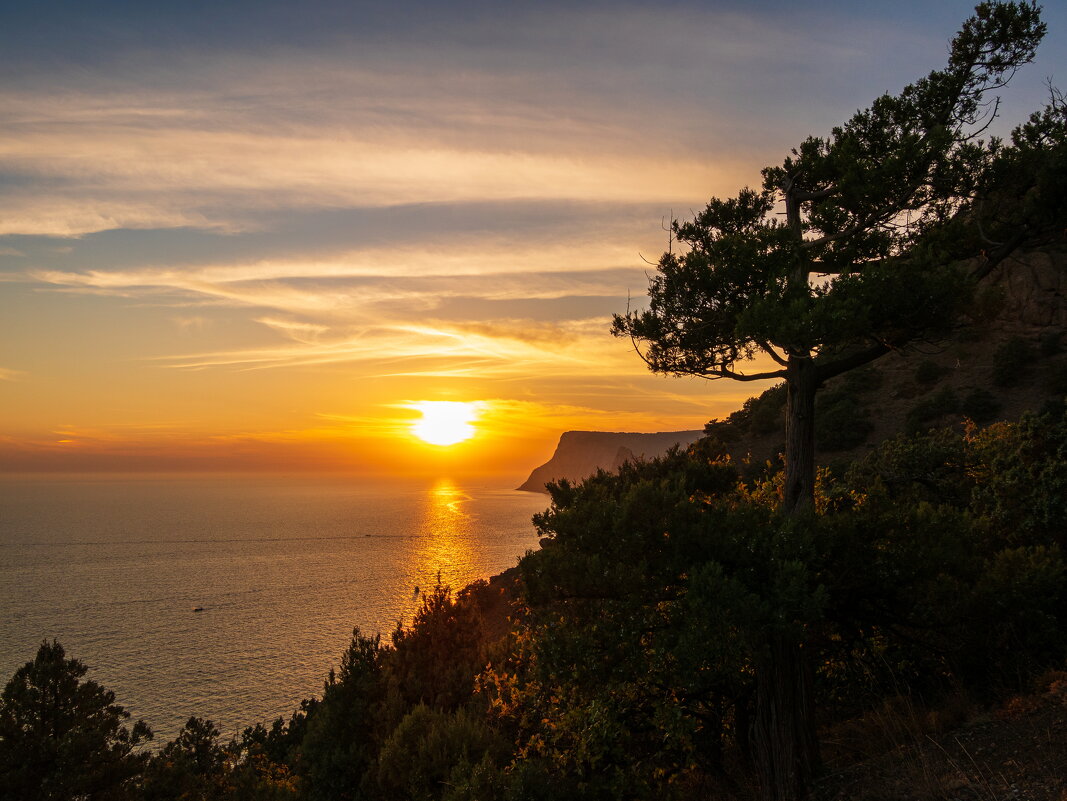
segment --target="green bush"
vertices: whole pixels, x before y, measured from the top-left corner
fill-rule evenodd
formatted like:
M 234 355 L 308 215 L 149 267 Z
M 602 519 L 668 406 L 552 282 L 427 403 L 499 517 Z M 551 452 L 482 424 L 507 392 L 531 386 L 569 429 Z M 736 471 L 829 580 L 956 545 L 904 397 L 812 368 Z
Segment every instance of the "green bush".
M 933 423 L 946 415 L 956 413 L 959 409 L 959 403 L 956 395 L 951 388 L 946 387 L 920 402 L 907 413 L 905 423 L 906 431 L 911 434 L 920 433 L 928 428 Z
M 1045 386 L 1048 392 L 1055 396 L 1062 396 L 1067 395 L 1067 362 L 1063 362 L 1051 366 L 1045 378 Z
M 991 421 L 1000 411 L 1001 405 L 994 395 L 987 390 L 980 388 L 973 388 L 960 400 L 959 410 L 963 415 L 975 422 L 982 423 Z
M 927 359 L 919 363 L 915 371 L 915 379 L 919 384 L 930 385 L 937 383 L 948 371 L 948 369 L 931 360 Z
M 469 701 L 473 677 L 485 666 L 487 659 L 480 621 L 478 602 L 489 586 L 483 581 L 473 583 L 455 596 L 448 587 L 437 585 L 432 592 L 425 594 L 409 628 L 398 626 L 392 635 L 393 650 L 389 657 L 387 677 L 391 695 L 402 701 L 404 711 L 420 704 L 451 711 Z M 398 717 L 391 717 L 389 725 L 395 725 Z
M 770 388 L 758 396 L 747 399 L 739 410 L 732 413 L 724 420 L 713 420 L 705 425 L 705 433 L 714 436 L 724 443 L 736 441 L 740 435 L 762 436 L 784 428 L 784 410 L 786 402 L 786 383 L 780 383 Z
M 453 779 L 470 778 L 475 768 L 487 758 L 490 763 L 505 760 L 510 750 L 502 738 L 489 728 L 485 721 L 462 709 L 454 713 L 442 712 L 420 704 L 414 707 L 404 718 L 384 743 L 379 756 L 377 779 L 384 798 L 390 801 L 428 801 L 441 798 L 446 787 L 458 783 Z
M 999 344 L 993 355 L 992 380 L 994 385 L 1002 387 L 1013 386 L 1019 382 L 1028 367 L 1036 358 L 1036 352 L 1033 344 L 1023 337 L 1013 337 Z
M 877 389 L 883 384 L 884 376 L 882 372 L 872 365 L 850 371 L 841 377 L 841 384 L 845 391 L 852 395 L 860 395 Z
M 816 423 L 816 440 L 821 450 L 828 451 L 848 450 L 864 443 L 873 427 L 868 412 L 855 398 L 842 391 L 827 394 L 817 400 L 815 419 Z
M 322 699 L 308 722 L 301 749 L 307 784 L 306 797 L 311 801 L 330 801 L 334 799 L 359 797 L 360 785 L 375 762 L 384 690 L 382 672 L 385 650 L 381 645 L 379 636 L 367 637 L 355 628 L 350 643 L 343 655 L 339 671 L 331 670 L 325 684 Z
M 228 779 L 227 749 L 219 741 L 220 730 L 210 721 L 199 717 L 190 717 L 175 739 L 165 745 L 151 761 L 145 775 L 140 797 L 144 801 L 175 801 L 184 799 L 221 797 L 227 791 Z
M 970 310 L 971 317 L 978 323 L 988 323 L 995 319 L 1002 311 L 1006 303 L 1006 295 L 1000 287 L 989 285 L 982 285 L 974 294 Z
M 1058 330 L 1054 329 L 1042 333 L 1039 340 L 1039 348 L 1041 355 L 1046 357 L 1054 355 L 1061 351 L 1061 340 L 1062 332 Z

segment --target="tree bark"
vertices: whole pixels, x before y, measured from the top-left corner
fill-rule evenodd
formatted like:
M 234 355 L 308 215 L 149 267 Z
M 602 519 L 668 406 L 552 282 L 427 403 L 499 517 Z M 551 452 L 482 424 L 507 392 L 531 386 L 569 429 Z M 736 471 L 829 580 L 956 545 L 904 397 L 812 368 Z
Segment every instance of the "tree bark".
M 812 696 L 812 666 L 802 643 L 786 634 L 774 631 L 768 635 L 766 652 L 756 666 L 756 707 L 753 725 L 753 750 L 762 801 L 798 801 L 806 797 L 820 765 Z M 815 474 L 815 398 L 820 382 L 813 358 L 790 354 L 787 366 L 786 446 L 783 509 L 786 514 L 802 516 L 814 508 Z
M 814 507 L 815 473 L 815 398 L 819 383 L 815 366 L 812 358 L 790 355 L 787 368 L 786 441 L 783 510 L 788 514 L 801 513 Z
M 818 743 L 815 735 L 811 665 L 801 645 L 785 634 L 775 633 L 770 636 L 768 649 L 757 668 L 754 753 L 762 801 L 798 801 L 806 797 L 819 765 Z

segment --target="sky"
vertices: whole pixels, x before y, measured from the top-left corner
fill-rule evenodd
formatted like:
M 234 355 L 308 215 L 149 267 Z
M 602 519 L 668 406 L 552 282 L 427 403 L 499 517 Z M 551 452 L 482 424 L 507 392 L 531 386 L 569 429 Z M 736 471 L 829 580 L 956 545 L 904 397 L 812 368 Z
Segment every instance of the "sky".
M 967 2 L 686 2 L 650 3 L 308 2 L 0 2 L 0 471 L 333 471 L 390 476 L 447 476 L 516 484 L 549 456 L 563 430 L 655 431 L 696 429 L 736 408 L 760 386 L 651 375 L 628 342 L 610 337 L 610 316 L 641 305 L 655 261 L 668 244 L 664 223 L 758 182 L 761 167 L 779 162 L 807 135 L 823 135 L 858 109 L 943 65 L 949 40 L 973 7 Z M 1043 15 L 1050 29 L 1037 58 L 1004 90 L 1000 134 L 1047 100 L 1047 79 L 1067 87 L 1067 9 L 1049 3 Z M 473 403 L 475 437 L 448 447 L 425 444 L 410 433 L 424 400 Z

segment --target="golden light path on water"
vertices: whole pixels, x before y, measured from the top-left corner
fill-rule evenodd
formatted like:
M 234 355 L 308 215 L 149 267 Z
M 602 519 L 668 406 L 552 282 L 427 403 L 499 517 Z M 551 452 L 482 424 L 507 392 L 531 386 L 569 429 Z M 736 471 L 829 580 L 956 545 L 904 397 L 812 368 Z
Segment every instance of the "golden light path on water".
M 416 548 L 412 554 L 416 576 L 421 576 L 420 592 L 431 592 L 438 581 L 457 590 L 462 587 L 456 583 L 461 577 L 470 575 L 474 567 L 475 553 L 472 528 L 474 516 L 465 510 L 464 506 L 472 500 L 470 495 L 448 480 L 442 479 L 435 483 L 426 495 L 425 511 L 420 522 Z

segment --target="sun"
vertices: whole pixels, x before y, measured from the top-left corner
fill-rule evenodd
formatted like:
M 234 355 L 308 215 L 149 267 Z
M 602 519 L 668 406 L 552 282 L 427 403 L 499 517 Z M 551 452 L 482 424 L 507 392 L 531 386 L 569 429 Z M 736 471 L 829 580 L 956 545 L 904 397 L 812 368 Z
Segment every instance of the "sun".
M 411 404 L 410 407 L 422 413 L 422 418 L 411 423 L 411 431 L 417 437 L 427 443 L 440 446 L 449 446 L 466 440 L 474 435 L 475 430 L 471 423 L 475 419 L 477 411 L 475 405 L 470 403 L 443 401 L 422 401 Z

